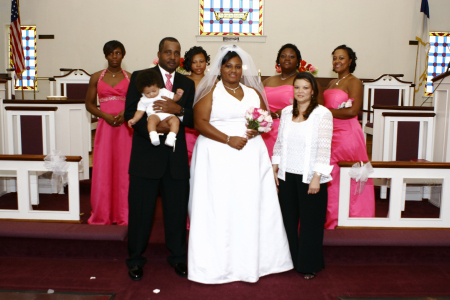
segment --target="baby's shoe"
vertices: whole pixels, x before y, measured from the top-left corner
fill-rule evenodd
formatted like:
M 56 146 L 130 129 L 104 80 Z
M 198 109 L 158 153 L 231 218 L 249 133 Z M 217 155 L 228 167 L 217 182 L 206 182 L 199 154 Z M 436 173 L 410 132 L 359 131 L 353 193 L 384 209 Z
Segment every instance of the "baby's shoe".
M 168 147 L 173 147 L 175 152 L 175 145 L 176 137 L 176 133 L 172 132 L 170 132 L 167 136 L 166 140 L 165 141 L 165 145 L 170 146 Z
M 149 135 L 150 137 L 151 143 L 155 146 L 159 146 L 160 144 L 159 136 L 157 132 L 156 131 L 152 131 L 152 133 L 151 131 Z

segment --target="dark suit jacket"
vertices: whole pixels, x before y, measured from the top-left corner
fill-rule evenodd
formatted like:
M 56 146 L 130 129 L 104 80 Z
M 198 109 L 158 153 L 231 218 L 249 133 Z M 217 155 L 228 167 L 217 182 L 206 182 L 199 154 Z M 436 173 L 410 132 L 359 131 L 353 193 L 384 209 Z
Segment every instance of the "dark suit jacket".
M 129 170 L 130 175 L 154 179 L 158 179 L 162 177 L 169 162 L 170 171 L 173 179 L 189 179 L 189 164 L 188 160 L 184 126 L 193 127 L 193 103 L 195 91 L 195 85 L 193 81 L 185 76 L 175 72 L 174 82 L 172 91 L 174 92 L 179 88 L 183 89 L 184 93 L 181 99 L 177 104 L 181 105 L 185 110 L 183 119 L 178 133 L 174 153 L 172 147 L 168 147 L 164 143 L 166 135 L 160 136 L 161 144 L 158 146 L 153 146 L 150 141 L 147 126 L 147 116 L 146 114 L 133 126 L 134 130 Z M 140 71 L 134 71 L 131 77 L 126 99 L 125 112 L 124 116 L 127 121 L 133 117 L 137 109 L 137 105 L 142 95 L 137 89 L 135 82 Z M 162 82 L 164 82 L 158 66 L 152 68 L 160 74 Z

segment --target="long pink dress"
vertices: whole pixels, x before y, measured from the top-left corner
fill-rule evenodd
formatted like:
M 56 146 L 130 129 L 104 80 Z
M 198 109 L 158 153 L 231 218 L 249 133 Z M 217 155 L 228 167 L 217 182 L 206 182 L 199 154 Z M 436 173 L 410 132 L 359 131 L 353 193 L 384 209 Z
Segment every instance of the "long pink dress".
M 328 185 L 328 202 L 325 229 L 333 229 L 337 226 L 338 218 L 339 199 L 340 169 L 337 163 L 340 161 L 361 161 L 366 162 L 368 159 L 363 132 L 356 116 L 354 118 L 348 119 L 333 119 L 333 132 L 330 164 L 334 166 L 331 175 L 333 179 Z M 352 178 L 350 197 L 350 217 L 375 217 L 375 207 L 374 188 L 372 179 L 368 180 L 362 194 L 355 195 L 356 183 Z M 337 108 L 339 104 L 350 99 L 347 93 L 338 89 L 329 89 L 324 92 L 324 97 L 325 107 L 332 109 Z
M 185 136 L 187 149 L 189 162 L 189 166 L 191 163 L 191 159 L 194 147 L 197 139 L 200 133 L 196 130 L 188 127 L 185 127 Z
M 131 152 L 132 138 L 132 130 L 125 121 L 120 127 L 111 127 L 104 119 L 99 119 L 96 131 L 94 146 L 91 198 L 92 213 L 88 221 L 89 224 L 102 225 L 108 225 L 114 223 L 121 225 L 128 225 L 128 194 L 129 180 L 128 169 Z M 98 82 L 97 87 L 100 105 L 100 110 L 110 114 L 116 115 L 125 109 L 125 99 L 129 83 L 129 79 L 125 71 L 122 71 L 125 77 L 122 81 L 113 88 L 102 80 L 106 71 L 105 69 L 101 75 Z
M 275 111 L 282 109 L 292 104 L 293 95 L 294 89 L 292 85 L 284 85 L 277 87 L 265 87 L 265 90 L 270 110 Z M 273 125 L 273 129 L 269 132 L 262 135 L 262 137 L 267 147 L 270 159 L 272 158 L 273 152 L 273 148 L 275 144 L 277 138 L 280 119 L 274 119 Z

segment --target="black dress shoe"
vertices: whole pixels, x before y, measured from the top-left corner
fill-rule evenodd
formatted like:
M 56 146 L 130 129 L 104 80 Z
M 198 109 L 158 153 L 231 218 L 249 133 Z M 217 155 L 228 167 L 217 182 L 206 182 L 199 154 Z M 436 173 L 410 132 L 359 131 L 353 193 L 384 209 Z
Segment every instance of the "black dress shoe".
M 143 267 L 141 266 L 136 265 L 129 268 L 128 274 L 131 279 L 135 281 L 138 281 L 142 279 L 143 275 Z
M 176 274 L 182 277 L 187 277 L 188 273 L 187 266 L 185 263 L 177 263 L 173 265 L 174 271 L 175 269 Z

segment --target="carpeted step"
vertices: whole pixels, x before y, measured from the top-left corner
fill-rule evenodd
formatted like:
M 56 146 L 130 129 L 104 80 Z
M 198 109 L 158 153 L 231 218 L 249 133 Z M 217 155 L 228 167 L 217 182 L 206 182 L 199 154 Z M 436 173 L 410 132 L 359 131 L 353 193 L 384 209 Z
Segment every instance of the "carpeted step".
M 89 240 L 112 241 L 124 241 L 127 236 L 128 226 L 110 225 L 103 225 L 99 226 L 95 225 L 61 223 L 20 222 L 3 221 L 5 222 L 0 222 L 0 237 L 32 238 L 53 239 L 78 240 Z

